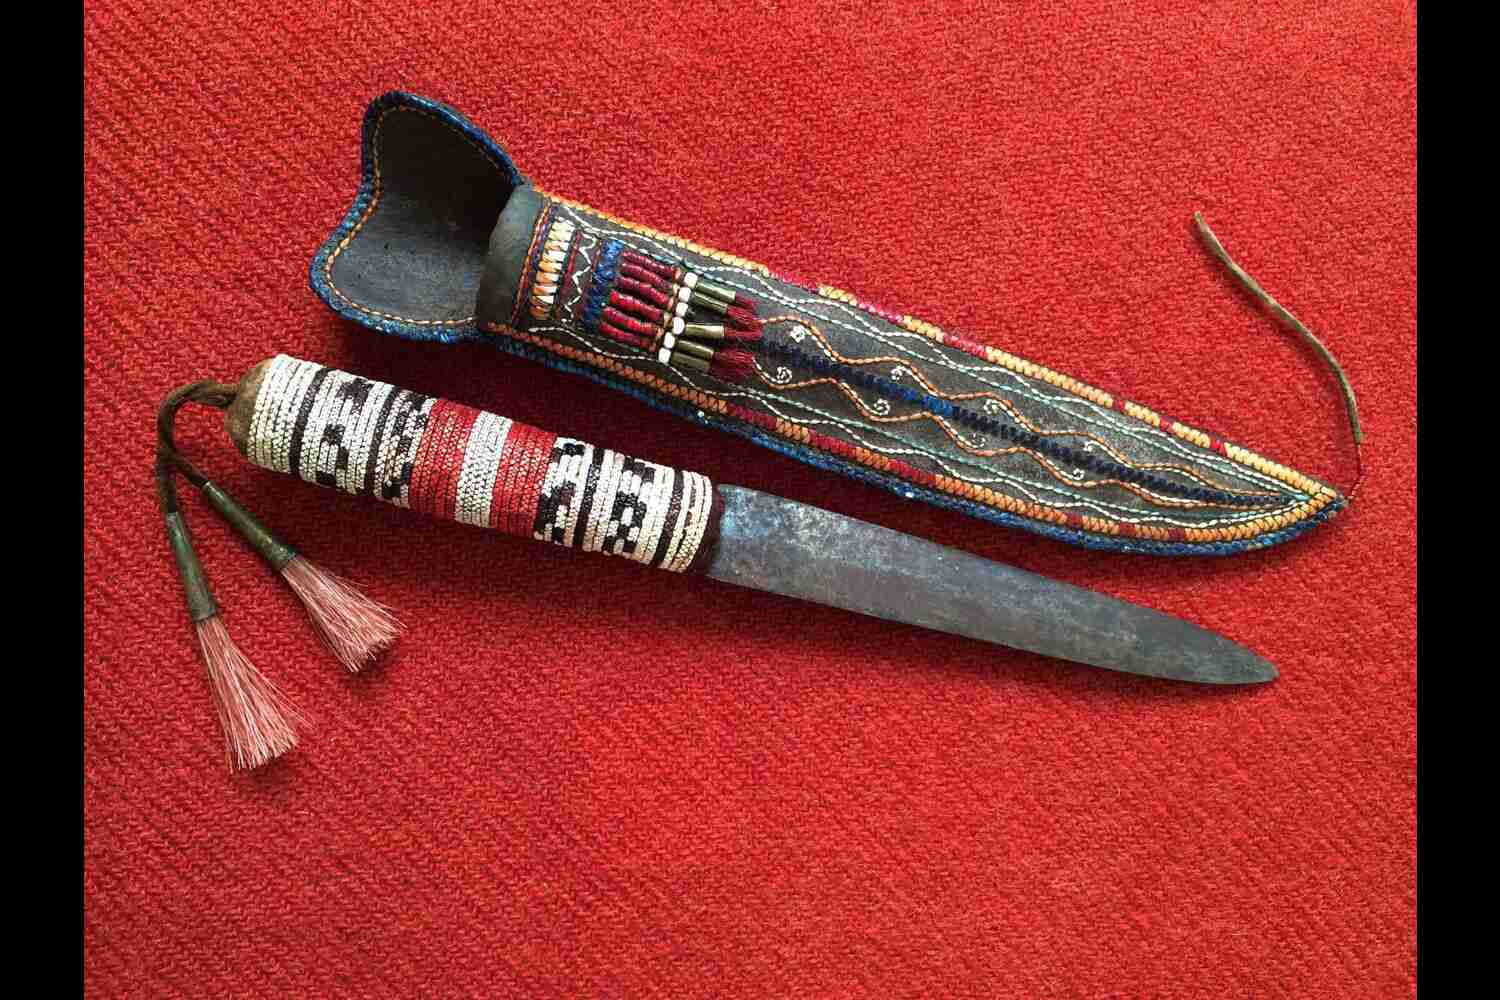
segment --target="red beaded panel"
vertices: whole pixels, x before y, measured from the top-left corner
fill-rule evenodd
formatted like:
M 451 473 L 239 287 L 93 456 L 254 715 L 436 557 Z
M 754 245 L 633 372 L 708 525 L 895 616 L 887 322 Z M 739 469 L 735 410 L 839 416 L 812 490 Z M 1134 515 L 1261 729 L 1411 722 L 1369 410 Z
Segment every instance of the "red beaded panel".
M 531 537 L 541 489 L 557 435 L 520 422 L 515 422 L 511 428 L 497 472 L 490 522 L 492 527 L 516 536 Z
M 445 400 L 438 400 L 432 407 L 413 470 L 411 489 L 411 507 L 437 516 L 452 518 L 456 517 L 457 483 L 463 466 L 469 435 L 480 412 L 475 408 Z

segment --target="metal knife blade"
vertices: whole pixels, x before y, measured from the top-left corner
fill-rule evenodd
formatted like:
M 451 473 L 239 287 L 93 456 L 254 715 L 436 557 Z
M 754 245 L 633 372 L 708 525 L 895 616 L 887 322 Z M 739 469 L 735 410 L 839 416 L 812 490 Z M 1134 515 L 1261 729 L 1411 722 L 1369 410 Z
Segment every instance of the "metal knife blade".
M 714 579 L 912 625 L 1123 672 L 1207 684 L 1265 683 L 1279 676 L 1275 666 L 1244 647 L 1188 621 L 873 524 L 747 488 L 718 485 L 725 506 L 717 549 L 705 574 Z

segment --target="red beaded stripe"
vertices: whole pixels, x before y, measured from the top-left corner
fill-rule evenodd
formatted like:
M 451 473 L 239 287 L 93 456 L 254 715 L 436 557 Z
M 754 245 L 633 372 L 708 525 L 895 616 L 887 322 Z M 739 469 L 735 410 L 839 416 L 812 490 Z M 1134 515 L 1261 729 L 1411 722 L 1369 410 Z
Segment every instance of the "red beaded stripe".
M 513 422 L 498 464 L 492 491 L 490 518 L 490 527 L 512 534 L 511 525 L 511 507 L 504 499 L 512 494 L 519 456 L 525 453 L 528 438 L 534 428 L 519 422 Z
M 615 326 L 631 332 L 646 339 L 648 344 L 652 342 L 657 332 L 657 327 L 626 315 L 618 309 L 611 307 L 606 307 L 602 313 L 603 320 Z M 616 296 L 612 293 L 611 300 Z
M 609 320 L 607 313 L 613 310 L 606 310 L 606 315 L 601 318 L 600 329 L 606 336 L 618 341 L 645 351 L 655 350 L 654 338 L 636 334 L 624 329 Z
M 619 267 L 619 274 L 621 278 L 629 279 L 641 286 L 655 289 L 660 294 L 670 299 L 678 293 L 679 285 L 676 279 L 666 280 L 654 273 L 631 263 L 622 263 Z
M 513 422 L 497 467 L 491 502 L 490 527 L 513 534 L 512 525 L 513 504 L 508 503 L 506 498 L 512 496 L 521 456 L 526 454 L 530 437 L 535 429 L 521 422 Z
M 514 422 L 508 435 L 497 472 L 491 508 L 491 526 L 512 535 L 531 537 L 542 485 L 557 435 L 523 423 Z
M 514 530 L 517 535 L 528 537 L 532 535 L 542 487 L 558 435 L 538 428 L 529 445 L 530 452 L 521 466 L 517 487 L 518 495 L 515 501 L 515 512 Z
M 426 484 L 431 468 L 431 456 L 437 448 L 443 425 L 438 418 L 445 401 L 440 399 L 435 401 L 428 415 L 427 423 L 422 433 L 417 452 L 413 459 L 412 471 L 408 488 L 408 498 L 411 509 L 425 511 L 429 510 L 428 499 L 430 495 L 430 489 Z
M 622 253 L 622 259 L 627 265 L 648 271 L 669 282 L 674 281 L 679 271 L 674 267 L 657 261 L 633 251 L 627 250 Z
M 437 488 L 436 500 L 441 516 L 452 519 L 458 518 L 458 488 L 473 429 L 481 413 L 478 409 L 456 403 L 449 416 L 453 431 L 449 445 L 444 452 L 440 475 L 435 484 Z
M 671 297 L 657 287 L 622 273 L 629 268 L 621 268 L 622 274 L 617 280 L 617 286 L 626 292 L 661 309 L 667 309 L 672 303 Z
M 525 447 L 526 433 L 532 427 L 517 420 L 511 421 L 510 428 L 505 434 L 505 446 L 499 454 L 499 463 L 495 467 L 495 481 L 489 491 L 489 527 L 510 533 L 510 522 L 507 509 L 500 499 L 510 491 L 510 482 L 514 477 L 515 462 L 514 457 L 518 453 L 517 448 Z
M 451 402 L 444 410 L 443 416 L 444 432 L 429 480 L 431 510 L 435 515 L 450 519 L 455 516 L 454 505 L 449 499 L 450 483 L 455 484 L 461 469 L 469 431 L 472 426 L 472 417 L 465 419 L 470 408 Z
M 461 472 L 470 432 L 480 413 L 477 409 L 446 400 L 438 400 L 432 407 L 414 466 L 410 494 L 411 508 L 449 519 L 456 517 L 457 482 Z
M 654 324 L 660 324 L 663 316 L 662 310 L 654 307 L 643 301 L 618 291 L 611 291 L 609 298 L 610 305 Z
M 946 346 L 950 346 L 983 360 L 989 361 L 989 348 L 982 343 L 945 331 L 942 343 Z
M 410 489 L 410 504 L 412 509 L 434 514 L 438 513 L 433 500 L 434 491 L 431 483 L 436 467 L 435 457 L 442 449 L 442 437 L 448 426 L 447 421 L 442 419 L 442 413 L 447 401 L 441 399 L 435 402 L 430 412 L 414 464 Z

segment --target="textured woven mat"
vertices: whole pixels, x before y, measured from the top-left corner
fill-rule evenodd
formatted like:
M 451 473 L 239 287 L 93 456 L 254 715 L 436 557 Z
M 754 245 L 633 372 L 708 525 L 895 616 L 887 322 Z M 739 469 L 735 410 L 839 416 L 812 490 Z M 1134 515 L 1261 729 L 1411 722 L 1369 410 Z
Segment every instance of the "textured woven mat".
M 1410 996 L 1415 968 L 1415 27 L 1410 3 L 1221 4 L 1171 17 L 1157 4 L 809 6 L 803 13 L 647 2 L 632 5 L 466 4 L 275 5 L 118 3 L 85 7 L 86 351 L 85 977 L 92 995 Z M 1332 379 L 1312 354 L 1257 311 L 1195 242 L 1190 214 L 1200 208 L 1239 261 L 1339 353 L 1360 395 L 1370 473 L 1355 509 L 1299 542 L 1231 560 L 1165 561 L 1088 552 L 944 514 L 825 474 L 485 347 L 418 346 L 364 332 L 332 317 L 305 287 L 310 254 L 341 216 L 357 182 L 359 118 L 368 99 L 398 85 L 449 102 L 498 135 L 529 174 L 556 192 L 846 288 L 1058 368 L 1347 486 L 1353 459 Z M 1189 617 L 1250 645 L 1284 670 L 1261 691 L 1208 691 L 1131 679 L 487 534 L 318 490 L 243 464 L 209 414 L 184 417 L 182 443 L 237 496 L 325 566 L 360 580 L 414 626 L 396 654 L 368 674 L 349 678 L 321 650 L 293 598 L 193 496 L 186 510 L 238 642 L 318 723 L 296 752 L 259 774 L 230 778 L 149 485 L 152 407 L 171 386 L 201 376 L 227 377 L 280 350 L 462 401 L 645 457 L 826 506 Z M 988 266 L 960 272 L 947 264 L 958 245 L 984 248 Z

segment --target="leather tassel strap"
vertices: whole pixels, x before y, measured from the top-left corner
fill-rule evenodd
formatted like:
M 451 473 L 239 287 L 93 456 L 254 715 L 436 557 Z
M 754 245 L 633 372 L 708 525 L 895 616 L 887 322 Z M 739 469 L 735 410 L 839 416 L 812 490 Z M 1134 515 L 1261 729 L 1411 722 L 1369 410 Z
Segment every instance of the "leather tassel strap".
M 326 486 L 513 535 L 623 557 L 676 572 L 697 568 L 708 560 L 722 507 L 713 484 L 703 475 L 643 461 L 468 406 L 414 392 L 283 354 L 256 367 L 243 381 L 225 419 L 238 449 L 255 464 Z

